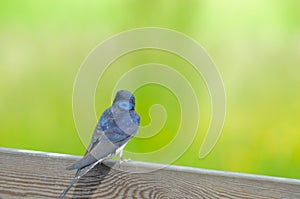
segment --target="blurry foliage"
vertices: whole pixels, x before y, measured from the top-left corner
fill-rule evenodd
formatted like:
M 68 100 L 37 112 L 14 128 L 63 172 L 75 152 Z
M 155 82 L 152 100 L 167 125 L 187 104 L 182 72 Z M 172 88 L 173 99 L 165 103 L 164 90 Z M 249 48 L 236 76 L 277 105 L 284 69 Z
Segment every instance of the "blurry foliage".
M 193 144 L 181 158 L 173 164 L 224 170 L 297 178 L 300 178 L 300 123 L 300 95 L 299 91 L 300 79 L 300 2 L 291 0 L 267 1 L 252 0 L 244 1 L 170 1 L 110 1 L 106 0 L 98 1 L 19 0 L 15 1 L 0 1 L 0 130 L 1 134 L 0 145 L 6 147 L 30 149 L 82 155 L 85 149 L 77 135 L 72 116 L 72 90 L 76 74 L 83 60 L 96 45 L 110 36 L 125 30 L 140 27 L 155 26 L 173 29 L 185 33 L 202 44 L 218 66 L 225 84 L 227 97 L 227 115 L 223 132 L 213 151 L 204 159 L 198 159 L 198 153 L 208 125 L 210 110 L 209 96 L 200 77 L 190 78 L 194 85 L 199 85 L 197 93 L 204 121 Z M 179 108 L 174 96 L 162 88 L 145 86 L 136 92 L 138 112 L 142 115 L 144 125 L 149 122 L 148 109 L 156 101 L 166 105 L 166 109 L 172 112 L 172 117 L 160 133 L 158 143 L 146 143 L 133 139 L 126 148 L 135 151 L 146 151 L 160 147 L 169 142 L 178 126 Z M 168 53 L 148 50 L 130 54 L 105 73 L 108 78 L 100 84 L 110 88 L 126 68 L 142 63 L 155 62 L 167 64 L 192 77 L 194 72 L 179 58 Z M 98 89 L 96 95 L 96 111 L 99 116 L 104 109 L 110 105 L 110 97 Z M 160 160 L 148 160 L 156 163 Z M 126 65 L 120 70 L 122 64 Z

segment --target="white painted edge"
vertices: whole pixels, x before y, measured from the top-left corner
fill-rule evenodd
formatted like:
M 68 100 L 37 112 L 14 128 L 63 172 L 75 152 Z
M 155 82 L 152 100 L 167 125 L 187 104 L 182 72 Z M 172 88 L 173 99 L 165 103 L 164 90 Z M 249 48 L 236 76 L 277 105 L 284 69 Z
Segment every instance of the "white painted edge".
M 277 177 L 261 175 L 250 174 L 234 172 L 223 171 L 215 170 L 211 170 L 207 169 L 172 165 L 164 165 L 156 163 L 141 162 L 135 161 L 130 161 L 122 164 L 126 164 L 126 166 L 130 166 L 153 169 L 158 168 L 163 168 L 163 170 L 172 171 L 182 172 L 195 173 L 203 175 L 211 175 L 220 177 L 235 178 L 251 180 L 260 181 L 265 181 L 277 183 L 281 183 L 295 185 L 300 185 L 300 180 L 298 179 L 285 178 L 281 177 Z M 55 158 L 72 159 L 79 159 L 83 156 L 79 156 L 64 154 L 45 152 L 29 150 L 19 149 L 8 148 L 0 147 L 0 153 L 6 153 L 21 154 L 34 156 L 51 157 Z M 115 163 L 119 161 L 113 160 L 108 160 L 107 162 Z
M 17 154 L 21 154 L 33 156 L 41 156 L 46 157 L 61 158 L 74 159 L 78 159 L 82 157 L 83 156 L 78 156 L 66 154 L 54 153 L 50 152 L 46 152 L 30 150 L 22 149 L 8 148 L 0 147 L 0 152 L 9 153 Z

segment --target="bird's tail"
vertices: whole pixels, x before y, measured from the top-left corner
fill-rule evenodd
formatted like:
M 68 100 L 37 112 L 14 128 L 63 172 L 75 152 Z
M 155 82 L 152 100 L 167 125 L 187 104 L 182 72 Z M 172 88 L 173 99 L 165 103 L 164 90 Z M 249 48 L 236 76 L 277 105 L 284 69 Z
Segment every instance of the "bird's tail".
M 58 198 L 59 199 L 64 199 L 66 195 L 73 185 L 79 180 L 81 176 L 79 175 L 76 177 L 75 177 L 68 187 L 62 192 Z
M 58 198 L 59 199 L 61 199 L 65 198 L 66 195 L 73 185 L 83 176 L 87 173 L 93 168 L 100 162 L 104 159 L 101 159 L 92 164 L 84 168 L 80 169 L 79 168 L 75 176 L 75 177 L 68 187 L 62 192 Z

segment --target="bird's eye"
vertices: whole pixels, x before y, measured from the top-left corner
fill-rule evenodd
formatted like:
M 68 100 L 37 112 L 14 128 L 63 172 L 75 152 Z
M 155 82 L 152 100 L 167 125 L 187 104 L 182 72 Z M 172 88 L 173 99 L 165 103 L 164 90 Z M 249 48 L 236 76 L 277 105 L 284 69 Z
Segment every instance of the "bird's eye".
M 131 109 L 130 108 L 130 104 L 127 102 L 120 102 L 118 105 L 120 109 L 127 110 Z

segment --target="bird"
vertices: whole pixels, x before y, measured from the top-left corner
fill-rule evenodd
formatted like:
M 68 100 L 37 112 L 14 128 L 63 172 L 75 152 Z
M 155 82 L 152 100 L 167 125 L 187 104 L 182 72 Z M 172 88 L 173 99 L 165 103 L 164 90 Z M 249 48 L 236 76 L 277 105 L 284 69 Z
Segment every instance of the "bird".
M 135 110 L 135 98 L 133 94 L 129 91 L 125 90 L 119 90 L 116 95 L 111 106 L 103 112 L 101 117 L 99 121 L 96 126 L 89 145 L 82 159 L 67 168 L 67 170 L 71 170 L 78 169 L 73 180 L 67 188 L 62 192 L 58 198 L 65 198 L 67 193 L 76 182 L 98 164 L 109 158 L 114 155 L 118 156 L 122 162 L 126 160 L 122 156 L 124 147 L 128 142 L 131 138 L 135 136 L 139 128 L 140 124 L 140 118 L 139 114 Z

